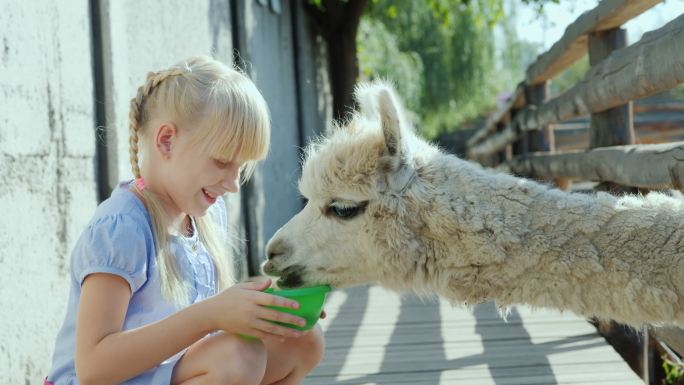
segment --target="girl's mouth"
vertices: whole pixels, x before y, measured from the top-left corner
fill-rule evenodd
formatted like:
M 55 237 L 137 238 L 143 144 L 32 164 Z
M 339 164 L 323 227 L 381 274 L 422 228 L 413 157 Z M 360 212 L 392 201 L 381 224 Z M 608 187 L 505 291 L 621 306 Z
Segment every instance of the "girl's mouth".
M 209 203 L 209 204 L 213 204 L 216 202 L 217 196 L 210 192 L 202 188 L 202 191 L 206 199 Z

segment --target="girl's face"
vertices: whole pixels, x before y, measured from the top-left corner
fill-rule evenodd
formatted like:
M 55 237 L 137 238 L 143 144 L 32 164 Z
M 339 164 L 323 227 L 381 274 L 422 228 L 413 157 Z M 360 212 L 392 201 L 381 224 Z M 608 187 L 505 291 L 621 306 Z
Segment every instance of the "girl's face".
M 200 146 L 193 146 L 190 140 L 190 135 L 182 133 L 177 136 L 177 131 L 170 140 L 170 149 L 162 164 L 163 186 L 166 193 L 171 202 L 172 215 L 189 214 L 195 216 L 203 216 L 211 205 L 216 201 L 217 197 L 228 192 L 234 193 L 239 191 L 239 183 L 241 164 L 229 159 L 216 159 L 203 152 Z

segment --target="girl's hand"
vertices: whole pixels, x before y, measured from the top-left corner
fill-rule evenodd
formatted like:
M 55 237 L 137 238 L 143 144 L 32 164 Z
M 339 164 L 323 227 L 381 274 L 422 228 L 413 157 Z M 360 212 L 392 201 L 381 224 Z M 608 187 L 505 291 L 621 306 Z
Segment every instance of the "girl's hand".
M 269 322 L 274 321 L 301 326 L 305 325 L 306 321 L 300 317 L 265 307 L 272 306 L 297 309 L 300 305 L 295 301 L 275 295 L 261 292 L 268 288 L 272 282 L 269 278 L 260 282 L 249 282 L 237 284 L 204 301 L 208 308 L 209 321 L 213 330 L 222 330 L 232 333 L 248 335 L 262 339 L 278 339 L 282 340 L 286 337 L 300 337 L 303 333 L 296 330 Z

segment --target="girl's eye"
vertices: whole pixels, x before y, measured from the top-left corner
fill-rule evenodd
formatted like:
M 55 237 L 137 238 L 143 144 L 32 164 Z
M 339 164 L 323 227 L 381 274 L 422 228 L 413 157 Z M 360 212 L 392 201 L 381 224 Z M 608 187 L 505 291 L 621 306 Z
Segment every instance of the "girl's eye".
M 331 214 L 338 218 L 347 220 L 353 218 L 357 216 L 363 212 L 366 206 L 365 202 L 364 204 L 359 205 L 351 206 L 330 205 L 328 209 Z
M 223 161 L 216 159 L 214 160 L 217 166 L 221 168 L 227 168 L 230 164 L 229 162 Z

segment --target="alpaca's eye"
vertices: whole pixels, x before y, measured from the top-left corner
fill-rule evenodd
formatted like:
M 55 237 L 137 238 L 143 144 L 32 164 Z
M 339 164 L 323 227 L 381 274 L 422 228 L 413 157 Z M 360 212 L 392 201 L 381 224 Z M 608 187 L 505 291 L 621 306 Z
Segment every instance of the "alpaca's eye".
M 344 219 L 348 219 L 358 215 L 359 211 L 360 211 L 359 207 L 345 207 L 331 206 L 331 209 L 330 207 L 332 213 L 339 218 Z
M 360 205 L 354 205 L 346 206 L 337 204 L 333 204 L 328 207 L 328 212 L 340 219 L 350 219 L 355 217 L 365 210 L 366 204 L 364 203 Z

